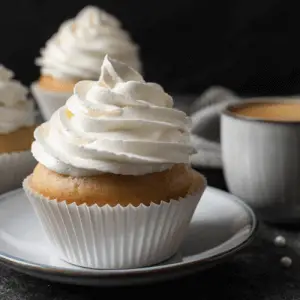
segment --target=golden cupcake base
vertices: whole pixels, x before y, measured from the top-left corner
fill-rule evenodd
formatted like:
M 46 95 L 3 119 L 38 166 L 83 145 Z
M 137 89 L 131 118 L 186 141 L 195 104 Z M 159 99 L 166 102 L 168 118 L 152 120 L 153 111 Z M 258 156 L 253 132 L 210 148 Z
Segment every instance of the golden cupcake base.
M 75 80 L 71 81 L 59 79 L 57 79 L 51 76 L 47 76 L 41 75 L 38 81 L 38 83 L 39 87 L 45 90 L 53 92 L 72 92 L 75 85 L 78 81 Z
M 33 126 L 21 128 L 11 133 L 5 134 L 0 134 L 0 154 L 4 153 L 19 152 L 29 150 L 34 139 L 33 134 L 36 127 L 36 125 Z
M 67 204 L 74 203 L 78 205 L 85 203 L 89 206 L 95 204 L 102 206 L 107 204 L 112 207 L 117 205 L 126 206 L 131 203 L 134 206 L 139 206 L 140 204 L 149 205 L 153 203 L 159 204 L 163 201 L 177 200 L 195 192 L 206 184 L 200 174 L 188 167 L 182 164 L 175 165 L 169 170 L 139 176 L 127 175 L 120 175 L 105 173 L 96 176 L 86 177 L 73 177 L 59 174 L 48 169 L 41 164 L 38 164 L 35 169 L 28 183 L 30 188 L 37 193 L 47 198 L 67 202 Z

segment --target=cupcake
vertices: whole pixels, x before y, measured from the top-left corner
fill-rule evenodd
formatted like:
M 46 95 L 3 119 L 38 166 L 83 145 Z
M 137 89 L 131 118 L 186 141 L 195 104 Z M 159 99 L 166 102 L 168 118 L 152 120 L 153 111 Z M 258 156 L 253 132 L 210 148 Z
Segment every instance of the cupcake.
M 40 76 L 38 80 L 32 84 L 32 91 L 37 101 L 43 116 L 47 121 L 56 109 L 62 106 L 68 97 L 72 94 L 74 86 L 79 80 L 97 80 L 100 74 L 99 73 L 103 60 L 106 54 L 129 65 L 141 72 L 141 63 L 139 57 L 139 48 L 132 40 L 128 33 L 123 29 L 119 20 L 106 12 L 94 6 L 87 6 L 77 14 L 75 18 L 66 20 L 60 27 L 58 31 L 47 41 L 45 48 L 41 49 L 41 56 L 37 58 L 36 63 L 40 68 Z
M 144 81 L 140 73 L 124 63 L 106 56 L 102 64 L 99 81 L 79 81 L 75 86 L 73 95 L 52 115 L 51 119 L 38 127 L 34 132 L 35 140 L 32 145 L 32 152 L 38 163 L 33 172 L 23 182 L 24 189 L 58 257 L 65 261 L 82 267 L 112 269 L 137 268 L 156 264 L 169 258 L 176 253 L 183 239 L 195 209 L 206 187 L 206 179 L 191 168 L 189 158 L 193 150 L 190 141 L 190 121 L 184 112 L 173 108 L 173 100 L 158 84 Z
M 0 187 L 0 194 L 22 186 L 22 182 L 25 176 L 29 175 L 33 170 L 36 164 L 36 162 L 32 155 L 30 150 L 33 139 L 33 132 L 35 128 L 35 120 L 34 103 L 27 98 L 28 89 L 19 82 L 13 79 L 14 73 L 6 68 L 2 65 L 0 65 L 0 173 L 6 176 L 1 176 Z

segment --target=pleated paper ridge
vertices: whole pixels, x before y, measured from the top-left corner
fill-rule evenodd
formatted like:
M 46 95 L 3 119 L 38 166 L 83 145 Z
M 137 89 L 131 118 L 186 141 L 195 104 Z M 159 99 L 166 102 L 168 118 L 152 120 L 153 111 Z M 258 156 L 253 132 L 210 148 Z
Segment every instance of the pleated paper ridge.
M 102 269 L 120 269 L 135 268 L 153 265 L 168 259 L 175 254 L 183 239 L 195 210 L 204 190 L 203 188 L 196 193 L 179 200 L 173 200 L 159 204 L 153 204 L 146 206 L 142 204 L 138 207 L 130 205 L 123 207 L 119 205 L 114 207 L 107 205 L 101 207 L 97 205 L 89 206 L 83 204 L 79 206 L 74 203 L 69 204 L 48 199 L 34 192 L 29 188 L 25 179 L 23 185 L 25 191 L 37 215 L 48 238 L 61 259 L 72 264 L 84 267 Z
M 37 83 L 33 83 L 31 86 L 31 91 L 34 97 L 41 112 L 41 114 L 45 121 L 48 121 L 56 110 L 65 104 L 67 99 L 72 95 L 72 93 L 64 92 L 45 91 L 39 87 Z

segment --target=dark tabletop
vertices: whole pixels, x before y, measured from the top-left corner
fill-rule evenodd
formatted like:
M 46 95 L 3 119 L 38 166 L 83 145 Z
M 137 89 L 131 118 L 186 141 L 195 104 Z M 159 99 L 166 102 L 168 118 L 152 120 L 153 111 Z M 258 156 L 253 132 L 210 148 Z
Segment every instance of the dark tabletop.
M 103 291 L 113 297 L 121 292 L 123 298 L 137 295 L 143 298 L 146 294 L 156 295 L 160 292 L 170 295 L 181 292 L 185 295 L 203 300 L 215 299 L 230 300 L 293 300 L 300 299 L 300 228 L 277 228 L 266 224 L 260 223 L 258 232 L 251 244 L 224 262 L 212 268 L 186 277 L 157 284 L 150 284 L 142 286 L 115 288 L 96 288 L 61 284 L 35 278 L 22 274 L 0 265 L 0 300 L 58 300 L 101 299 Z M 206 177 L 210 186 L 226 190 L 226 186 L 221 169 L 205 169 L 199 169 Z M 287 241 L 286 247 L 278 247 L 274 245 L 274 238 L 279 234 L 283 235 Z M 292 258 L 292 266 L 284 267 L 279 261 L 284 255 Z

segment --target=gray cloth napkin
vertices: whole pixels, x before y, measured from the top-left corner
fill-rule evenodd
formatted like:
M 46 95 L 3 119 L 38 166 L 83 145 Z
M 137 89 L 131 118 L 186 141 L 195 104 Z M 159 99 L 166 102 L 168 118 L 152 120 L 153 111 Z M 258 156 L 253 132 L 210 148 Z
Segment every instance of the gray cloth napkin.
M 242 99 L 229 89 L 219 86 L 213 86 L 208 89 L 193 102 L 190 109 L 190 116 L 192 120 L 192 134 L 191 139 L 196 152 L 196 153 L 191 156 L 191 162 L 194 167 L 209 167 L 218 168 L 222 167 L 220 140 L 220 115 L 222 111 L 228 104 L 240 102 Z

